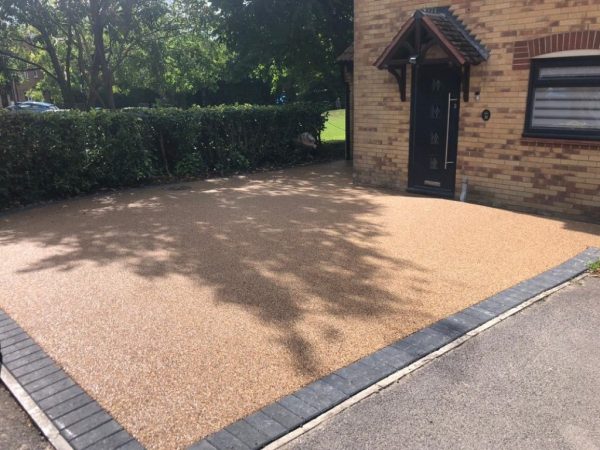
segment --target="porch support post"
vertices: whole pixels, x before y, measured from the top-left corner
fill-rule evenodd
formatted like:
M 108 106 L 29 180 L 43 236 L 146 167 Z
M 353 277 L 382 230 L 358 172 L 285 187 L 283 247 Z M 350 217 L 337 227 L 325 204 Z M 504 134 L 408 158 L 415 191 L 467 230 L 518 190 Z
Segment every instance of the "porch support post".
M 397 82 L 399 87 L 401 100 L 402 102 L 406 102 L 406 65 L 401 65 L 399 68 L 395 67 L 388 67 L 388 71 L 393 75 Z
M 470 84 L 470 65 L 468 64 L 464 66 L 463 71 L 463 98 L 464 102 L 469 102 Z

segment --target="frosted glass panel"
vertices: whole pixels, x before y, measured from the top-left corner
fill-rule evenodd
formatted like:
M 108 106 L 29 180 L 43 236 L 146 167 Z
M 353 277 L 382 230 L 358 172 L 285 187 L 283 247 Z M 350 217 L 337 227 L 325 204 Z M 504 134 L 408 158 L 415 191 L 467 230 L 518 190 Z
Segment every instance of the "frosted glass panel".
M 531 126 L 535 128 L 555 128 L 579 130 L 600 130 L 600 87 L 550 87 L 535 89 L 534 101 Z
M 539 79 L 556 78 L 590 77 L 600 77 L 600 66 L 583 66 L 575 67 L 571 66 L 569 67 L 551 67 L 541 68 L 539 74 Z

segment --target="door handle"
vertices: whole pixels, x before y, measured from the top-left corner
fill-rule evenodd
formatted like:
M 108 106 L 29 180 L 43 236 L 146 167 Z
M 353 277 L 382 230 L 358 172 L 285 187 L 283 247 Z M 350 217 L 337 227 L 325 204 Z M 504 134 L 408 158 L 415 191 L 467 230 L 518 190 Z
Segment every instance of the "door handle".
M 457 102 L 459 98 L 453 98 L 451 92 L 449 92 L 448 95 L 447 121 L 446 139 L 445 150 L 445 158 L 444 169 L 447 169 L 449 164 L 454 164 L 454 162 L 449 162 L 448 159 L 449 147 L 450 119 L 451 107 L 453 102 Z

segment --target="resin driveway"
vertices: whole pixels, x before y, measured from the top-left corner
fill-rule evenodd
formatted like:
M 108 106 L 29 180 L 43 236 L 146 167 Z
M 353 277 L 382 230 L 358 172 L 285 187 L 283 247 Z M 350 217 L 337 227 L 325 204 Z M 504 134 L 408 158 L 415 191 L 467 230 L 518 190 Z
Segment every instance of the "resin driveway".
M 75 200 L 0 216 L 0 306 L 24 327 L 64 369 L 129 431 L 149 448 L 182 448 L 312 381 L 423 327 L 562 262 L 590 246 L 600 246 L 600 226 L 542 218 L 458 202 L 352 187 L 350 170 L 343 162 L 177 186 L 140 189 Z

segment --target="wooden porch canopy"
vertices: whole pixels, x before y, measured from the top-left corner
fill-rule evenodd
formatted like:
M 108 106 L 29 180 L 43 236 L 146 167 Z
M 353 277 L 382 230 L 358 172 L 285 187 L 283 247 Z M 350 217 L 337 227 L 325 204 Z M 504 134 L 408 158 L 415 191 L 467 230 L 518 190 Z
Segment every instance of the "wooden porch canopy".
M 388 70 L 397 80 L 400 86 L 402 101 L 406 101 L 406 65 L 446 61 L 462 68 L 463 76 L 463 96 L 468 102 L 470 67 L 488 60 L 489 52 L 451 11 L 449 7 L 440 7 L 419 10 L 403 25 L 401 29 L 374 64 L 377 68 Z M 431 59 L 426 57 L 428 51 L 437 46 L 445 54 L 444 58 Z

